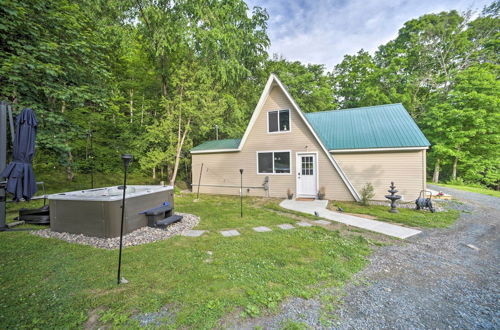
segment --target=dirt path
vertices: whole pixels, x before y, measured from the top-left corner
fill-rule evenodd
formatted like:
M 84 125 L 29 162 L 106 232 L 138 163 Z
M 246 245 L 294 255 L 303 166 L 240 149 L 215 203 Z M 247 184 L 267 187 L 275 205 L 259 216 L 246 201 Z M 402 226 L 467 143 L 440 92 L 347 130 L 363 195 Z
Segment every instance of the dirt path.
M 321 321 L 320 303 L 319 299 L 304 300 L 300 299 L 292 299 L 283 305 L 282 312 L 277 315 L 259 318 L 238 324 L 238 328 L 252 328 L 259 325 L 265 328 L 279 328 L 288 320 L 304 323 L 314 328 L 357 329 L 377 329 L 381 328 L 402 329 L 441 329 L 446 328 L 491 329 L 500 329 L 500 198 L 446 188 L 430 187 L 448 193 L 464 202 L 464 204 L 455 203 L 454 207 L 464 211 L 458 221 L 450 228 L 427 230 L 403 243 L 380 248 L 371 256 L 371 264 L 357 276 L 353 283 L 365 283 L 356 285 L 351 284 L 346 287 L 342 306 L 335 311 L 336 316 L 334 323 L 327 324 Z

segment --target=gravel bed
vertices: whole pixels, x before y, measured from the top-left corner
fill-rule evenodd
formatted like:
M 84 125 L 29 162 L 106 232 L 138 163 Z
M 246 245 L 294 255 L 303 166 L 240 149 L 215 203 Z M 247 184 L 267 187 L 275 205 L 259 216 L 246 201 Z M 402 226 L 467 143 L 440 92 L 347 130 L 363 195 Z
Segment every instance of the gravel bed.
M 179 213 L 175 213 L 183 216 L 183 219 L 164 228 L 159 228 L 143 227 L 123 236 L 123 246 L 127 247 L 145 244 L 166 239 L 189 230 L 196 226 L 199 222 L 199 217 L 191 214 Z M 41 230 L 30 232 L 33 234 L 41 237 L 61 239 L 70 243 L 74 243 L 93 246 L 97 248 L 110 249 L 110 250 L 119 248 L 119 237 L 113 238 L 105 238 L 91 237 L 80 234 L 75 234 L 55 232 L 48 229 Z
M 370 258 L 370 265 L 355 276 L 343 290 L 325 289 L 321 296 L 342 296 L 338 309 L 332 314 L 328 314 L 329 322 L 321 318 L 322 312 L 321 299 L 317 297 L 307 300 L 292 297 L 283 303 L 279 313 L 252 319 L 235 319 L 227 328 L 252 329 L 258 326 L 267 329 L 280 329 L 287 320 L 304 323 L 315 329 L 500 329 L 500 198 L 446 188 L 430 188 L 447 192 L 464 202 L 448 202 L 448 206 L 462 211 L 460 219 L 451 227 L 444 229 L 427 229 L 420 234 L 396 244 L 377 248 Z

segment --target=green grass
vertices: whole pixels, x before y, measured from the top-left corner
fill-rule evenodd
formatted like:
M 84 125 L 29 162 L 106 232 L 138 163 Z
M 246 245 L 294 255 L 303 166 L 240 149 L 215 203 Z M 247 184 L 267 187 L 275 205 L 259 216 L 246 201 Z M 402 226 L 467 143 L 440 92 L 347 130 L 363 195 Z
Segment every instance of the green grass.
M 0 249 L 3 253 L 0 259 L 0 322 L 3 328 L 73 328 L 82 326 L 92 312 L 99 314 L 99 323 L 117 327 L 137 327 L 139 323 L 130 317 L 139 313 L 159 311 L 165 305 L 177 314 L 171 328 L 211 328 L 220 326 L 220 320 L 226 315 L 243 314 L 247 317 L 275 311 L 282 300 L 289 296 L 312 297 L 321 287 L 340 285 L 365 266 L 370 250 L 369 242 L 361 236 L 343 236 L 338 232 L 316 227 L 281 230 L 272 225 L 283 223 L 292 223 L 296 220 L 264 208 L 266 199 L 245 198 L 244 218 L 239 217 L 239 197 L 201 195 L 199 202 L 193 202 L 194 195 L 175 196 L 176 211 L 198 214 L 202 219 L 197 229 L 205 229 L 210 231 L 199 238 L 177 236 L 163 241 L 124 249 L 122 274 L 130 283 L 116 286 L 117 251 L 110 251 L 34 236 L 26 232 L 0 232 Z M 239 230 L 242 236 L 225 238 L 216 231 L 230 228 Z M 255 233 L 251 227 L 266 224 L 274 229 L 271 233 Z M 213 251 L 208 263 L 208 251 Z
M 437 185 L 439 186 L 456 189 L 471 192 L 488 195 L 496 197 L 500 197 L 500 191 L 498 191 L 482 187 L 476 186 L 461 185 L 445 184 L 440 184 L 442 183 L 437 184 L 430 182 L 428 183 L 430 184 Z
M 379 220 L 384 221 L 408 225 L 414 227 L 442 228 L 451 225 L 458 218 L 460 213 L 458 211 L 449 209 L 445 211 L 441 212 L 432 213 L 426 210 L 418 211 L 414 209 L 402 208 L 398 208 L 399 213 L 392 213 L 388 212 L 389 208 L 388 206 L 379 206 L 373 205 L 363 206 L 357 203 L 351 202 L 337 202 L 333 201 L 329 202 L 329 206 L 333 211 L 340 207 L 347 213 L 362 214 L 370 215 L 375 217 Z

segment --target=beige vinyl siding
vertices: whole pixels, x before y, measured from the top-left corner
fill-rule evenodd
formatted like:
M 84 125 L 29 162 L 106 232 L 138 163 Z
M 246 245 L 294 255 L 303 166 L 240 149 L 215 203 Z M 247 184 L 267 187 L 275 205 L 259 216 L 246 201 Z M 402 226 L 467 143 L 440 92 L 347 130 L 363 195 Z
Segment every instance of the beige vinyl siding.
M 387 152 L 343 153 L 333 153 L 335 158 L 354 186 L 356 190 L 360 193 L 364 185 L 369 182 L 375 187 L 375 200 L 384 200 L 391 181 L 394 181 L 399 194 L 403 196 L 405 201 L 410 201 L 416 199 L 421 190 L 425 189 L 426 167 L 426 150 L 396 152 L 395 151 Z
M 269 197 L 285 197 L 288 188 L 296 193 L 296 152 L 317 152 L 318 156 L 317 161 L 319 180 L 319 187 L 324 186 L 326 190 L 326 198 L 338 200 L 354 200 L 352 196 L 316 140 L 285 95 L 278 87 L 273 87 L 270 92 L 242 150 L 238 152 L 222 153 L 192 154 L 192 183 L 197 185 L 202 162 L 204 166 L 201 182 L 200 192 L 205 193 L 230 194 L 239 194 L 240 175 L 239 169 L 244 168 L 243 186 L 262 186 L 265 177 L 269 176 Z M 291 151 L 291 174 L 257 174 L 257 151 Z M 291 130 L 289 132 L 267 133 L 267 111 L 290 109 Z M 264 196 L 264 189 L 250 188 L 249 192 L 244 188 L 245 195 Z M 237 187 L 208 187 L 204 185 L 239 186 Z

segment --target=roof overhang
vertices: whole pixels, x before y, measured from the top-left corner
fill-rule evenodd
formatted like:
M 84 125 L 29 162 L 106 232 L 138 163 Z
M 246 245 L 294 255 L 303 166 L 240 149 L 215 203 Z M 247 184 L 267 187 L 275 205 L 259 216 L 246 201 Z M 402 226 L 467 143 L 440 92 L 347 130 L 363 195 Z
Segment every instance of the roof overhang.
M 329 150 L 330 153 L 356 153 L 377 152 L 387 152 L 408 151 L 412 151 L 425 150 L 430 148 L 426 146 L 424 147 L 402 147 L 380 148 L 376 148 L 354 149 L 339 149 Z
M 191 154 L 198 154 L 215 153 L 220 153 L 233 152 L 237 152 L 241 150 L 237 149 L 209 149 L 207 150 L 198 150 L 190 151 Z

